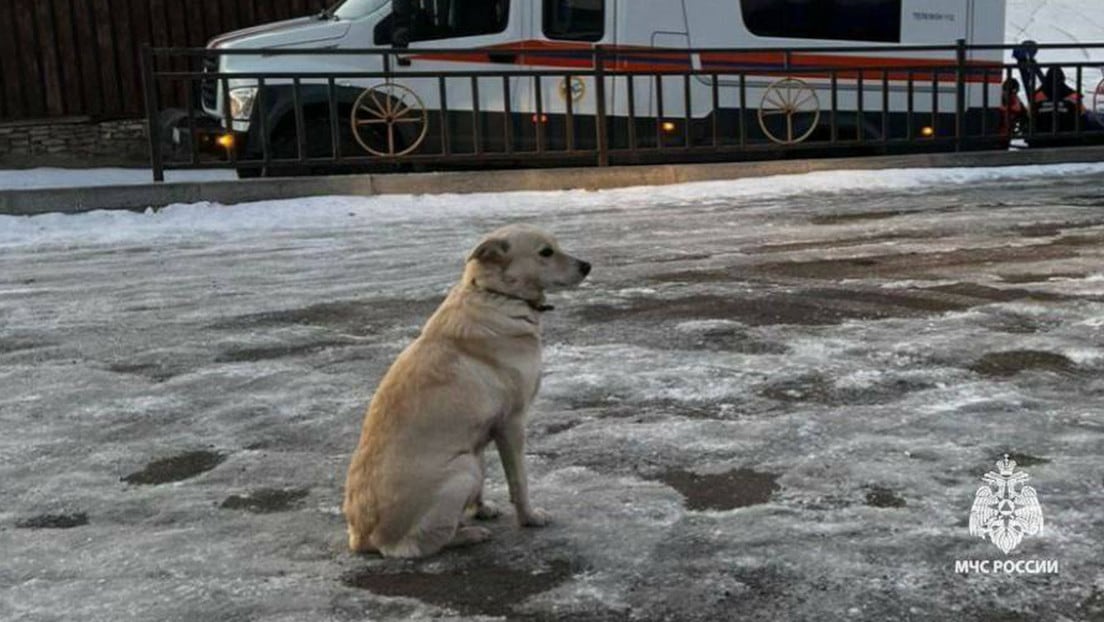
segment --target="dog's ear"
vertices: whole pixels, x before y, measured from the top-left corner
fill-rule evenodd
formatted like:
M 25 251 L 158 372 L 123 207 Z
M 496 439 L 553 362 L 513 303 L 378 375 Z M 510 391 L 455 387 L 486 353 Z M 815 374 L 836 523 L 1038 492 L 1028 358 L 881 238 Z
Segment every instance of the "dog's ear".
M 467 261 L 475 260 L 486 263 L 501 264 L 506 263 L 507 254 L 511 248 L 508 240 L 492 238 L 483 241 L 471 254 Z

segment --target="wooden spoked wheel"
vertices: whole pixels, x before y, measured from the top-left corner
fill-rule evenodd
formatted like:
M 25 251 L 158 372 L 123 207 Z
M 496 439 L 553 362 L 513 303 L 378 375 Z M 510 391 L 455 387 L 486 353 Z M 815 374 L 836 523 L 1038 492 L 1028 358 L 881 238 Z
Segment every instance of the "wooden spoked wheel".
M 427 111 L 422 101 L 410 88 L 394 83 L 384 83 L 364 90 L 356 100 L 352 109 L 351 123 L 356 140 L 366 151 L 378 156 L 400 156 L 408 154 L 418 148 L 426 136 L 429 127 Z
M 765 135 L 776 144 L 794 144 L 802 142 L 810 136 L 816 128 L 820 117 L 819 101 L 815 90 L 802 80 L 787 77 L 777 80 L 768 86 L 761 100 L 758 115 L 759 124 Z

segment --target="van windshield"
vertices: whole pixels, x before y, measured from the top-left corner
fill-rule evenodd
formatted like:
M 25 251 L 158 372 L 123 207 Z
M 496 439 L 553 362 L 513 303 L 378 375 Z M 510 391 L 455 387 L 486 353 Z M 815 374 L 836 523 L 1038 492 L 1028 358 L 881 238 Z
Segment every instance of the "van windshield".
M 342 0 L 332 8 L 330 13 L 340 19 L 356 19 L 372 13 L 384 5 L 389 3 L 391 0 Z
M 509 20 L 510 0 L 394 0 L 392 13 L 378 23 L 374 33 L 374 44 L 405 47 L 414 42 L 440 40 L 496 34 L 506 30 Z

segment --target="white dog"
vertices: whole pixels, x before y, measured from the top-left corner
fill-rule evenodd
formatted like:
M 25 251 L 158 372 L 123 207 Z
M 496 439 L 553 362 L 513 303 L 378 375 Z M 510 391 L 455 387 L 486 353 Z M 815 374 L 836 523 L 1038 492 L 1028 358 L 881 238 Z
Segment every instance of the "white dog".
M 471 253 L 461 280 L 425 325 L 419 338 L 402 352 L 381 381 L 366 415 L 359 443 L 348 470 L 343 510 L 347 521 L 350 548 L 356 552 L 378 552 L 385 556 L 416 557 L 434 554 L 443 547 L 481 542 L 491 537 L 488 529 L 462 524 L 468 509 L 479 519 L 496 515 L 482 500 L 484 447 L 493 439 L 498 449 L 520 526 L 544 526 L 547 516 L 530 506 L 524 457 L 526 413 L 539 387 L 541 360 L 540 326 L 547 288 L 576 286 L 590 273 L 590 264 L 563 253 L 550 235 L 534 227 L 514 225 L 492 232 Z

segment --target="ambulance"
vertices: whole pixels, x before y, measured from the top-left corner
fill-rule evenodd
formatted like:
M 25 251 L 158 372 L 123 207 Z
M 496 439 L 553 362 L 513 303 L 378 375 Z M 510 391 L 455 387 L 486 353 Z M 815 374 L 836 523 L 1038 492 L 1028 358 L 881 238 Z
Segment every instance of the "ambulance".
M 723 145 L 784 145 L 845 140 L 920 145 L 919 140 L 997 125 L 990 117 L 999 106 L 1003 51 L 972 47 L 1004 44 L 1005 0 L 343 0 L 320 14 L 224 34 L 211 41 L 203 70 L 219 78 L 198 81 L 202 113 L 237 146 L 239 159 L 334 156 L 332 137 L 338 136 L 341 156 L 392 158 L 409 155 L 499 155 L 593 148 L 602 137 L 613 154 L 672 145 L 688 150 Z

